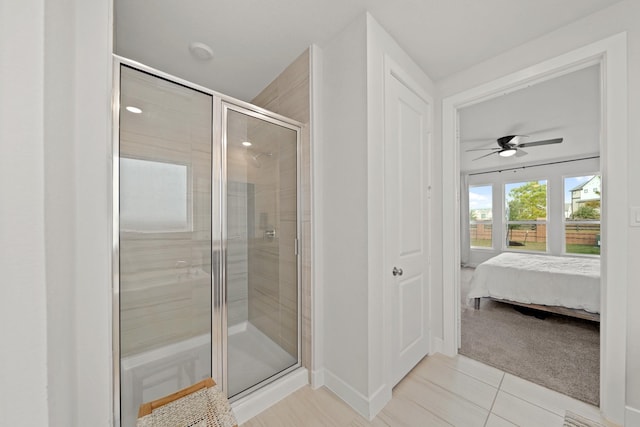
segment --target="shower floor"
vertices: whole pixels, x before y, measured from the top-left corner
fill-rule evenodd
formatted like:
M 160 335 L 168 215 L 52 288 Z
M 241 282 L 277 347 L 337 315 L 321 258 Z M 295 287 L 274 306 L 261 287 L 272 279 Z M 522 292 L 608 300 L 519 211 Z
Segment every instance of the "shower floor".
M 228 395 L 231 397 L 272 376 L 292 366 L 297 363 L 297 359 L 284 350 L 276 343 L 250 323 L 247 322 L 240 327 L 236 326 L 231 327 L 228 337 Z

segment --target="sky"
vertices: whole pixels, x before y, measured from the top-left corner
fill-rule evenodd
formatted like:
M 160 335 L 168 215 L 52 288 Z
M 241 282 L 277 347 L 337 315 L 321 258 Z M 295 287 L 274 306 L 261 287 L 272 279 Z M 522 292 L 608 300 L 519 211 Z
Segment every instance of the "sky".
M 471 186 L 469 189 L 469 209 L 483 209 L 492 207 L 492 186 L 476 186 L 478 187 Z M 565 189 L 564 193 L 565 203 L 569 203 L 571 199 L 571 195 L 569 190 L 591 179 L 593 175 L 588 176 L 584 176 L 565 178 Z M 520 185 L 522 183 L 506 184 L 506 191 L 507 193 L 513 188 Z
M 565 191 L 564 195 L 565 199 L 565 203 L 569 203 L 571 200 L 571 194 L 569 191 L 577 186 L 586 182 L 593 178 L 593 175 L 589 176 L 586 176 L 566 178 L 565 181 Z
M 492 186 L 481 186 L 477 187 L 469 187 L 469 209 L 476 209 L 491 208 L 492 202 Z

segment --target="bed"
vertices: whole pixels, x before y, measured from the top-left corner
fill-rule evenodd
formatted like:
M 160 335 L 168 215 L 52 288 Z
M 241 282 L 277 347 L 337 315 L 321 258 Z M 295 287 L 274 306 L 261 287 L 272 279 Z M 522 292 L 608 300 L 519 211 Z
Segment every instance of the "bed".
M 599 258 L 575 257 L 565 257 L 505 252 L 480 264 L 474 272 L 468 297 L 475 300 L 475 308 L 479 309 L 480 298 L 487 297 L 498 301 L 590 320 L 599 321 L 600 303 L 600 262 Z

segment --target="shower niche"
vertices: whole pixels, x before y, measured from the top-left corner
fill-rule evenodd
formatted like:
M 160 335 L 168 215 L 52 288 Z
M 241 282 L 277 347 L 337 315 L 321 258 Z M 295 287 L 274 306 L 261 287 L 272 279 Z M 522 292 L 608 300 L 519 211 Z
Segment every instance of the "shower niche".
M 296 122 L 118 57 L 114 63 L 115 88 L 114 105 L 114 294 L 115 404 L 120 426 L 135 426 L 139 405 L 174 392 L 211 375 L 232 402 L 243 399 L 256 390 L 300 368 L 299 140 L 300 126 Z

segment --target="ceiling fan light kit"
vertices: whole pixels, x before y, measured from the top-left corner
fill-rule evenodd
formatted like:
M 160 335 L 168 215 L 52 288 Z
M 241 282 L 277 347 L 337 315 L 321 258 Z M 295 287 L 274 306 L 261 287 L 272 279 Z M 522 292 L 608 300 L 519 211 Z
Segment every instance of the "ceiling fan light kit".
M 508 148 L 510 149 L 505 149 L 498 152 L 500 156 L 505 157 L 510 157 L 516 154 L 517 150 L 514 148 Z
M 509 135 L 498 138 L 497 141 L 499 148 L 484 148 L 467 150 L 467 152 L 476 151 L 483 151 L 488 150 L 492 152 L 472 160 L 478 160 L 497 153 L 500 157 L 510 157 L 517 154 L 518 157 L 528 154 L 521 148 L 544 145 L 557 144 L 562 142 L 564 138 L 559 138 L 527 142 L 522 142 L 522 140 L 529 137 L 525 135 Z

